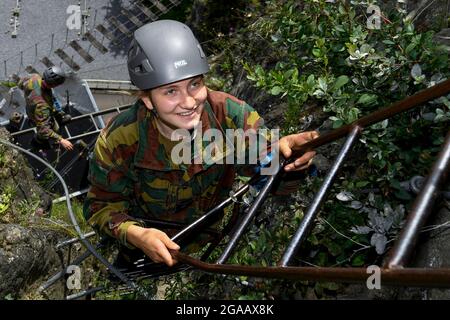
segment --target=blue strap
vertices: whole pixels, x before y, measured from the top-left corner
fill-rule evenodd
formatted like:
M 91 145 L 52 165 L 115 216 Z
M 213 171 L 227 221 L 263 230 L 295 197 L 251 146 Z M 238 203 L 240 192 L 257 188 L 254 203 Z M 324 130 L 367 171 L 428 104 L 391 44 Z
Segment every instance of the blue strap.
M 56 110 L 56 111 L 60 112 L 62 111 L 62 107 L 60 101 L 55 97 L 57 96 L 53 95 L 53 103 Z
M 269 166 L 273 158 L 272 154 L 270 151 L 262 161 L 259 161 L 259 164 L 255 166 L 254 170 L 255 174 L 259 174 L 261 172 L 261 168 L 264 168 Z M 253 185 L 259 192 L 261 189 L 265 184 L 267 182 L 268 176 L 262 176 L 262 178 L 257 182 Z

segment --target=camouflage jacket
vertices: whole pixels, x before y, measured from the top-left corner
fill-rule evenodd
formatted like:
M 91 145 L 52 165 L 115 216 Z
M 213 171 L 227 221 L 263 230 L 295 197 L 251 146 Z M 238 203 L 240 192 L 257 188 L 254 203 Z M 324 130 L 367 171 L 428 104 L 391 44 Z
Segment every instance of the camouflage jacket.
M 42 86 L 42 79 L 40 75 L 36 74 L 33 74 L 28 77 L 22 78 L 19 82 L 19 86 L 24 92 L 26 103 L 26 110 L 28 118 L 35 123 L 37 131 L 37 137 L 43 140 L 50 140 L 53 142 L 59 141 L 62 137 L 56 131 L 58 130 L 58 126 L 53 116 L 56 112 L 56 111 L 53 105 L 53 95 L 51 89 Z
M 138 101 L 128 110 L 116 116 L 99 135 L 89 169 L 89 180 L 91 184 L 84 207 L 84 215 L 90 225 L 101 232 L 118 239 L 122 244 L 131 247 L 126 241 L 126 229 L 133 224 L 143 225 L 139 218 L 148 218 L 185 223 L 190 223 L 199 217 L 214 205 L 216 201 L 228 195 L 235 177 L 236 167 L 244 175 L 253 174 L 254 166 L 230 166 L 204 161 L 197 163 L 193 161 L 189 164 L 175 164 L 170 157 L 175 142 L 163 137 L 158 131 L 155 125 L 155 115 L 147 110 L 142 102 Z M 221 92 L 209 91 L 201 117 L 202 133 L 211 128 L 220 130 L 241 128 L 245 130 L 265 128 L 262 119 L 256 111 L 247 104 L 230 95 Z M 213 154 L 216 160 L 224 157 L 230 152 L 223 149 Z M 191 159 L 197 159 L 199 155 L 192 151 Z M 225 173 L 225 167 L 231 168 Z M 250 148 L 247 142 L 244 147 Z M 220 181 L 221 188 L 217 188 Z

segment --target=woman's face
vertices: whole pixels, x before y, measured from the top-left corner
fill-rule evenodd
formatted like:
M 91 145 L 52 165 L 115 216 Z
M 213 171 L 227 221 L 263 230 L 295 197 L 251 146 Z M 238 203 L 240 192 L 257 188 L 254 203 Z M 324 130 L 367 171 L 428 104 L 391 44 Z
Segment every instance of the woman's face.
M 154 89 L 150 91 L 151 99 L 145 97 L 142 99 L 149 109 L 156 109 L 159 121 L 162 126 L 158 128 L 164 135 L 170 135 L 173 130 L 181 128 L 189 130 L 194 128 L 199 122 L 204 107 L 204 103 L 207 97 L 207 89 L 203 81 L 203 76 L 199 76 L 177 82 Z

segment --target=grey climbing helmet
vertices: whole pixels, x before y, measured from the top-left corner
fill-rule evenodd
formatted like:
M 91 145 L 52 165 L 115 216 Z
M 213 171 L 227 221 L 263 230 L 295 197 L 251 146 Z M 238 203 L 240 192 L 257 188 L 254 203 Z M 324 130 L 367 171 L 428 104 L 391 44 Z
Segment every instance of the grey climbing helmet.
M 66 78 L 66 74 L 65 73 L 61 68 L 56 66 L 52 66 L 44 71 L 43 75 L 43 79 L 45 83 L 51 86 L 56 86 L 60 85 L 64 82 Z
M 182 23 L 172 20 L 160 20 L 145 25 L 136 30 L 128 54 L 128 69 L 131 81 L 135 86 L 142 90 L 147 90 L 171 83 L 183 80 L 209 72 L 209 67 L 206 56 L 197 40 L 189 27 Z

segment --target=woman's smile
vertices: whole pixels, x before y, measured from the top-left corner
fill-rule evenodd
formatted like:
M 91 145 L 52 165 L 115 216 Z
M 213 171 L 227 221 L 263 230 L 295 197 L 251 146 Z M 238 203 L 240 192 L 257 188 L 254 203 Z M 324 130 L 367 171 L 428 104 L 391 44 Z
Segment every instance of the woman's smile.
M 194 108 L 188 111 L 183 112 L 179 113 L 176 114 L 184 118 L 192 118 L 192 117 L 195 113 L 195 112 L 198 107 L 199 106 L 195 106 Z

